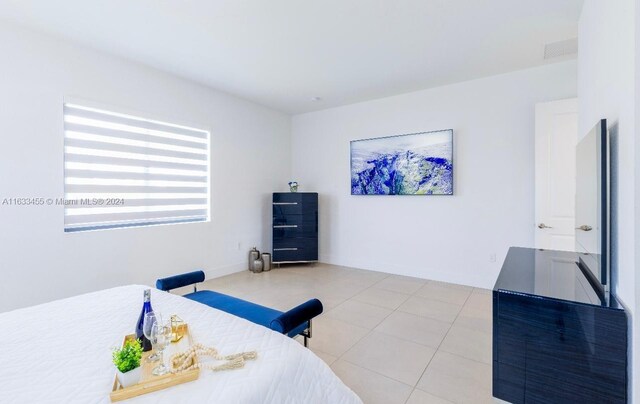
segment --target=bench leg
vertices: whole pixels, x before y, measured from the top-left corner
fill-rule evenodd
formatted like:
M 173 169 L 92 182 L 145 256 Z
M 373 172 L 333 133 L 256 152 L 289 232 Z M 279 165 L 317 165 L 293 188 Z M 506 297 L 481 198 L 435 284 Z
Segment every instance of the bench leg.
M 307 349 L 308 347 L 308 339 L 312 337 L 312 320 L 309 320 L 308 327 L 302 334 L 304 338 L 304 345 Z

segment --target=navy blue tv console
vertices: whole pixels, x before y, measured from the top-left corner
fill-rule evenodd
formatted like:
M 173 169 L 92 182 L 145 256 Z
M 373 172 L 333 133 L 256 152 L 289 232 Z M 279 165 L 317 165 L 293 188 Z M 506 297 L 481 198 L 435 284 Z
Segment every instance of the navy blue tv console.
M 274 263 L 309 262 L 318 261 L 318 193 L 288 193 L 273 193 L 273 240 L 272 259 Z
M 493 396 L 514 403 L 627 403 L 627 363 L 628 349 L 627 312 L 612 295 L 609 304 L 603 303 L 586 277 L 576 264 L 578 253 L 511 247 L 493 290 Z

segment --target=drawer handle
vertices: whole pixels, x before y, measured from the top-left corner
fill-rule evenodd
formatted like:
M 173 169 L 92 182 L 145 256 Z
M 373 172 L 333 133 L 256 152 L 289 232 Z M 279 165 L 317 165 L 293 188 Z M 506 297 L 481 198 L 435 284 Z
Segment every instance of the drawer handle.
M 273 228 L 296 228 L 299 226 L 297 225 L 274 225 Z
M 299 249 L 297 248 L 274 248 L 273 251 L 296 251 Z
M 298 202 L 273 202 L 273 205 L 298 205 Z

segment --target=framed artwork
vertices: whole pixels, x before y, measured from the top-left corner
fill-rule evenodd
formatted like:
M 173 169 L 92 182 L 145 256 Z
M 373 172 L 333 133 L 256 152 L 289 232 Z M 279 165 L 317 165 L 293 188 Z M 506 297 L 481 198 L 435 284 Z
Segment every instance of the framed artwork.
M 453 129 L 442 130 L 351 141 L 351 195 L 453 195 Z

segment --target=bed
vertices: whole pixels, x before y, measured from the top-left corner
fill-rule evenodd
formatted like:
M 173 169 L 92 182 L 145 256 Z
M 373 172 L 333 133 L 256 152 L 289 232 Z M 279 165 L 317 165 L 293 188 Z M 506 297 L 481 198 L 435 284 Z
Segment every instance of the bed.
M 110 403 L 109 393 L 113 383 L 115 369 L 111 362 L 111 350 L 122 342 L 122 337 L 133 330 L 141 307 L 143 291 L 147 286 L 131 285 L 91 293 L 0 314 L 0 325 L 4 336 L 0 353 L 0 394 L 2 403 Z M 203 370 L 198 380 L 134 398 L 124 402 L 131 403 L 344 403 L 361 403 L 360 399 L 340 380 L 322 360 L 293 339 L 243 319 L 179 296 L 152 289 L 152 307 L 163 314 L 178 314 L 189 326 L 195 341 L 216 347 L 223 355 L 244 351 L 256 350 L 259 354 L 257 361 L 249 361 L 243 369 L 219 372 Z

